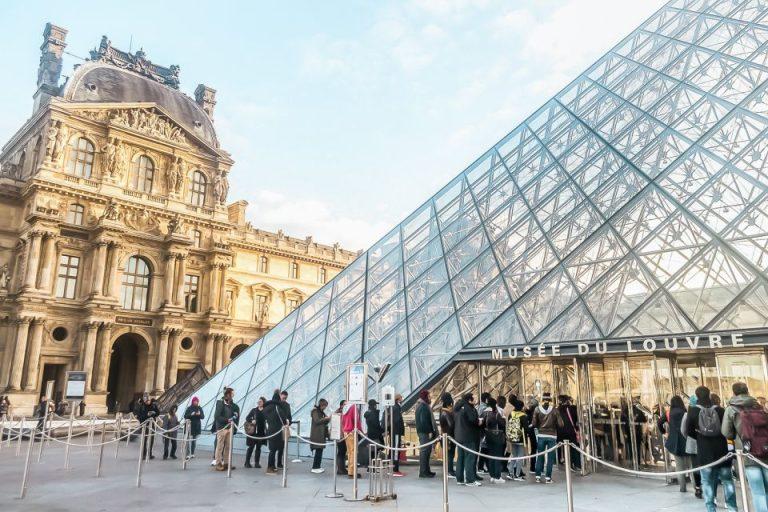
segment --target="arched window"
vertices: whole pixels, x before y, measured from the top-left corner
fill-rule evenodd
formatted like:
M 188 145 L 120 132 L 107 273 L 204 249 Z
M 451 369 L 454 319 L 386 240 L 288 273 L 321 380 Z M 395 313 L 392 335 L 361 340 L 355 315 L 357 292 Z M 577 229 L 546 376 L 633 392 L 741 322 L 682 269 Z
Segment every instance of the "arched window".
M 299 267 L 298 263 L 294 262 L 290 263 L 289 273 L 289 277 L 293 279 L 298 279 L 299 277 Z
M 200 171 L 194 170 L 191 175 L 188 202 L 194 206 L 203 206 L 205 202 L 207 181 L 205 175 Z
M 79 137 L 73 139 L 70 143 L 70 147 L 67 168 L 67 172 L 72 175 L 87 178 L 91 178 L 94 155 L 94 147 L 92 143 L 83 137 Z
M 268 273 L 269 267 L 269 262 L 268 257 L 264 256 L 261 256 L 260 259 L 259 267 L 259 271 L 262 273 Z
M 325 284 L 327 280 L 327 273 L 326 269 L 321 267 L 319 270 L 318 279 L 319 284 Z
M 74 203 L 69 205 L 68 211 L 67 213 L 66 222 L 77 225 L 82 225 L 84 218 L 84 206 L 76 203 Z
M 202 235 L 200 231 L 198 230 L 192 230 L 193 245 L 196 249 L 201 247 L 201 241 Z
M 150 266 L 146 260 L 138 256 L 131 256 L 128 260 L 123 273 L 121 293 L 121 304 L 124 309 L 139 310 L 148 310 L 148 304 L 151 276 Z
M 145 155 L 141 155 L 137 158 L 133 160 L 132 166 L 131 185 L 133 189 L 140 192 L 151 193 L 154 175 L 154 166 L 152 160 Z

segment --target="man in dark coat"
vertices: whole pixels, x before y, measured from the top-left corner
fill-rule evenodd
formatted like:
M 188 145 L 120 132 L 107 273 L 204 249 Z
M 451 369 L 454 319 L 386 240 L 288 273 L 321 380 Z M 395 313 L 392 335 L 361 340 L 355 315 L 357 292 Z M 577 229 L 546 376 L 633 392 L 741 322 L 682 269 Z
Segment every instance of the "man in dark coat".
M 137 418 L 141 424 L 146 424 L 142 432 L 144 439 L 144 446 L 142 458 L 146 459 L 148 451 L 150 460 L 155 459 L 152 453 L 154 442 L 154 431 L 148 421 L 154 422 L 159 415 L 159 410 L 155 402 L 151 400 L 148 393 L 144 393 L 141 401 L 137 407 Z
M 422 390 L 419 394 L 415 412 L 416 428 L 420 445 L 424 445 L 435 438 L 438 434 L 437 426 L 431 408 L 431 402 L 428 390 Z M 430 470 L 430 459 L 433 445 L 420 448 L 419 459 L 420 465 L 419 478 L 433 478 L 436 474 Z
M 234 401 L 234 389 L 226 387 L 222 399 L 218 400 L 215 407 L 214 417 L 214 421 L 216 429 L 216 471 L 222 471 L 227 469 L 231 466 L 230 453 L 230 431 L 237 428 L 240 415 L 240 410 L 238 405 Z M 235 469 L 232 465 L 231 469 Z
M 402 439 L 405 434 L 405 427 L 402 412 L 402 394 L 395 394 L 394 404 L 386 412 L 382 420 L 384 432 L 389 433 L 389 440 L 390 446 L 397 448 L 402 447 Z M 392 451 L 393 463 L 393 476 L 398 477 L 406 476 L 400 470 L 399 464 L 401 451 Z M 392 426 L 390 425 L 390 413 L 392 416 L 391 420 Z M 390 428 L 394 431 L 390 433 Z
M 456 442 L 474 451 L 478 451 L 481 432 L 478 414 L 474 404 L 475 400 L 472 393 L 467 393 L 455 403 L 453 411 L 455 423 L 454 429 Z M 480 485 L 476 471 L 477 461 L 477 456 L 459 446 L 456 468 L 456 476 L 457 484 L 461 485 L 476 486 Z
M 579 445 L 579 437 L 578 414 L 576 406 L 573 405 L 571 397 L 567 395 L 560 395 L 558 398 L 559 405 L 558 410 L 563 421 L 563 427 L 558 429 L 558 434 L 557 441 L 560 442 L 567 440 L 572 444 L 570 450 L 572 469 L 577 471 L 581 471 L 581 463 L 580 454 L 575 447 Z M 559 458 L 562 453 L 562 449 L 558 450 Z
M 266 402 L 263 411 L 266 422 L 266 432 L 267 436 L 271 436 L 268 441 L 269 450 L 268 461 L 266 472 L 268 474 L 277 474 L 276 458 L 284 443 L 283 435 L 280 433 L 287 420 L 285 416 L 285 408 L 281 403 L 281 399 L 279 390 L 275 390 L 271 399 Z

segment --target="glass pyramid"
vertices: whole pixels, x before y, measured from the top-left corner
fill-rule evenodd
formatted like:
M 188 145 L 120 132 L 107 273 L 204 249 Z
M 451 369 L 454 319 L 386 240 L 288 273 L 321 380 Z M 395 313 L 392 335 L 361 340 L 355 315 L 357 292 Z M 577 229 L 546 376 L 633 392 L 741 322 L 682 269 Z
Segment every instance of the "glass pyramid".
M 657 335 L 719 329 L 768 327 L 768 318 L 768 52 L 768 1 L 679 0 L 670 2 L 369 249 L 352 264 L 196 392 L 210 417 L 214 401 L 225 384 L 234 388 L 244 414 L 275 387 L 288 390 L 296 418 L 306 418 L 316 398 L 323 397 L 335 405 L 343 393 L 346 364 L 361 360 L 394 365 L 384 380 L 408 398 L 445 371 L 463 348 Z

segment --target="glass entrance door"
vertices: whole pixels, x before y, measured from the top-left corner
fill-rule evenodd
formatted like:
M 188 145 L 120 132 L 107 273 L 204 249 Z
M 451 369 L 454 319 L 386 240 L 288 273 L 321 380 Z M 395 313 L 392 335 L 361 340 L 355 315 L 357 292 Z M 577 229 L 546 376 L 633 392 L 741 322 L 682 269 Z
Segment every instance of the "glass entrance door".
M 674 385 L 675 393 L 681 396 L 687 404 L 689 398 L 693 395 L 696 388 L 703 385 L 715 392 L 719 392 L 719 383 L 716 359 L 714 354 L 706 354 L 702 355 L 689 355 L 679 356 L 675 363 L 675 372 Z
M 736 382 L 742 382 L 746 383 L 752 396 L 765 399 L 768 394 L 768 376 L 766 372 L 765 355 L 761 352 L 738 354 L 721 354 L 716 357 L 720 384 L 720 394 L 724 407 L 732 394 L 732 385 Z

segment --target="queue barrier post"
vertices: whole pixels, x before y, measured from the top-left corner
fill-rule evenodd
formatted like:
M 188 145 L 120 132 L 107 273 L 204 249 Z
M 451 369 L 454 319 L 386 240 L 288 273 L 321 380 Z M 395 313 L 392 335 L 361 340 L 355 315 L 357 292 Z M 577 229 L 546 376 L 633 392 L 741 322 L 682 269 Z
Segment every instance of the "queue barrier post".
M 29 437 L 28 449 L 27 450 L 23 475 L 19 499 L 24 499 L 26 494 L 28 478 L 29 466 L 35 438 L 35 432 L 31 430 Z M 19 437 L 21 438 L 22 434 L 22 430 L 20 429 Z
M 98 479 L 101 475 L 101 471 L 103 459 L 103 455 L 105 443 L 106 429 L 106 422 L 102 422 L 102 427 L 101 435 L 100 439 L 99 454 L 97 466 L 96 476 Z
M 2 451 L 3 439 L 4 441 L 3 436 L 5 431 L 6 419 L 6 415 L 4 414 L 2 415 L 0 426 L 0 451 Z
M 227 478 L 231 478 L 231 472 L 233 463 L 232 459 L 234 432 L 235 427 L 233 422 L 229 427 L 228 438 L 229 438 L 227 458 Z
M 131 420 L 133 416 L 133 413 L 129 413 L 128 420 L 128 429 L 130 432 L 131 428 Z M 126 438 L 126 446 L 127 448 L 131 440 L 131 435 L 128 435 Z
M 40 444 L 37 458 L 37 462 L 40 463 L 42 458 L 43 450 L 45 443 L 45 432 L 48 422 L 48 418 L 49 410 L 46 401 L 46 405 L 43 418 L 42 427 L 40 431 Z
M 299 463 L 303 462 L 300 456 L 300 447 L 301 425 L 301 420 L 296 420 L 295 422 L 297 426 L 296 443 L 296 458 L 291 461 L 293 463 Z M 287 445 L 286 448 L 287 451 Z
M 186 470 L 187 464 L 188 442 L 189 429 L 190 425 L 190 420 L 185 420 L 184 424 L 182 440 L 182 470 Z
M 92 414 L 90 419 L 87 438 L 88 448 L 89 453 L 93 453 L 93 438 L 95 427 L 95 415 Z
M 290 428 L 288 424 L 283 427 L 283 436 L 284 438 L 283 443 L 282 480 L 281 485 L 283 488 L 287 487 L 287 469 L 288 451 L 289 437 L 290 435 L 289 430 Z
M 449 451 L 448 446 L 449 441 L 447 433 L 443 433 L 442 436 L 442 467 L 443 473 L 442 477 L 443 491 L 443 512 L 449 512 L 448 491 L 448 455 Z
M 26 417 L 24 416 L 23 415 L 19 426 L 18 441 L 17 445 L 16 454 L 17 458 L 20 455 L 22 442 L 22 438 L 23 428 L 26 421 Z
M 744 512 L 750 512 L 750 508 L 749 497 L 747 487 L 747 478 L 745 469 L 744 458 L 745 456 L 743 450 L 738 449 L 734 452 L 736 453 L 737 466 L 740 488 L 740 492 L 742 499 L 742 504 Z
M 353 449 L 352 453 L 348 453 L 348 457 L 349 463 L 347 464 L 352 466 L 353 484 L 352 496 L 343 498 L 346 501 L 362 501 L 366 499 L 358 497 L 358 475 L 359 475 L 357 466 L 359 450 L 359 433 L 358 428 L 354 428 L 352 433 L 353 437 Z
M 567 510 L 569 512 L 574 512 L 573 485 L 572 479 L 571 458 L 571 444 L 569 440 L 565 440 L 563 449 L 566 481 L 566 488 Z M 552 452 L 553 456 L 556 452 Z
M 334 453 L 333 462 L 334 460 L 333 475 L 333 488 L 331 493 L 325 495 L 326 498 L 338 498 L 343 497 L 343 493 L 338 492 L 337 488 L 338 468 L 338 440 L 333 440 Z
M 122 413 L 118 413 L 116 425 L 116 431 L 114 440 L 115 442 L 115 454 L 114 456 L 116 461 L 118 459 L 119 447 L 120 443 L 119 438 L 122 434 Z M 129 424 L 128 432 L 130 432 L 130 426 Z M 130 437 L 130 435 L 127 436 Z
M 137 488 L 141 486 L 142 465 L 144 454 L 143 455 L 146 440 L 147 430 L 148 424 L 142 424 L 141 429 L 138 458 L 138 462 L 136 484 Z

